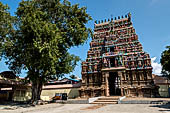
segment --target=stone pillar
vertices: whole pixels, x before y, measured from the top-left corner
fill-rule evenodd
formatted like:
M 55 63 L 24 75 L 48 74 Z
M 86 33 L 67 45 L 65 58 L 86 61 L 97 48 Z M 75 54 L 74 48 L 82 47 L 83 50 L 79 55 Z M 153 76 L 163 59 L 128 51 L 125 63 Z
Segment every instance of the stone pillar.
M 118 73 L 119 81 L 117 82 L 121 83 L 119 85 L 120 90 L 121 88 L 121 96 L 124 96 L 123 91 L 123 87 L 122 89 L 123 84 L 122 83 L 122 79 L 123 71 L 119 71 Z
M 122 73 L 122 71 L 118 71 L 118 75 L 120 78 L 120 82 L 121 80 L 123 71 Z
M 110 96 L 109 91 L 109 83 L 108 79 L 109 75 L 109 72 L 107 72 L 106 74 L 105 72 L 105 76 L 106 86 L 106 96 Z
M 102 87 L 105 87 L 106 83 L 105 72 L 102 72 Z
M 101 96 L 105 96 L 105 89 L 101 89 L 101 93 L 102 91 Z
M 121 88 L 121 96 L 124 96 L 123 91 L 125 89 Z
M 91 97 L 92 97 L 96 96 L 94 94 L 94 89 L 91 89 Z

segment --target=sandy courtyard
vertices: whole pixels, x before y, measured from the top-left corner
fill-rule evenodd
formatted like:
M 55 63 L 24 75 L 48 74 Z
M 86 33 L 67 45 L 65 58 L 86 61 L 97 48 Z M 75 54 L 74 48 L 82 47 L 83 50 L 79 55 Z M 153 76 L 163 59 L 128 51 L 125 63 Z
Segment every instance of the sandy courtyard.
M 106 105 L 82 104 L 48 104 L 46 105 L 41 105 L 34 107 L 22 106 L 17 106 L 7 107 L 0 106 L 0 113 L 170 113 L 170 105 L 153 105 L 145 104 L 124 104 Z M 1 108 L 3 107 L 3 109 Z

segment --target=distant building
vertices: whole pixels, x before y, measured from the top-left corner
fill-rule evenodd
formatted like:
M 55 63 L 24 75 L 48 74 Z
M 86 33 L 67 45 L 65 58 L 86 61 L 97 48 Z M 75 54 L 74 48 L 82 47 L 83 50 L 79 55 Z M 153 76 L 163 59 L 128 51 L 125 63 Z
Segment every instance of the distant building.
M 94 27 L 94 34 L 90 43 L 90 48 L 87 53 L 87 57 L 86 61 L 82 62 L 82 86 L 80 89 L 80 97 L 84 97 L 107 96 L 118 95 L 134 97 L 151 97 L 155 96 L 157 91 L 157 87 L 153 84 L 152 71 L 151 60 L 149 54 L 143 51 L 142 45 L 139 41 L 131 20 L 131 14 L 129 14 L 124 16 L 113 19 L 113 18 L 106 20 L 106 19 L 101 21 L 95 22 Z
M 56 81 L 54 80 L 55 81 L 50 81 L 46 84 L 43 87 L 41 95 L 41 99 L 44 100 L 48 101 L 52 99 L 55 95 L 57 93 L 67 93 L 68 97 L 68 98 L 72 99 L 70 98 L 75 98 L 79 97 L 79 90 L 78 90 L 81 86 L 81 80 L 72 79 L 64 78 L 64 79 Z
M 24 82 L 22 82 L 22 79 L 15 75 L 13 72 L 9 71 L 5 71 L 1 73 L 0 74 L 0 100 L 3 101 L 27 101 L 31 99 L 31 86 L 27 84 L 24 84 Z
M 162 97 L 170 97 L 170 80 L 166 77 L 164 77 L 156 75 L 153 74 L 154 83 L 158 86 L 159 86 L 159 95 Z
M 23 81 L 26 79 L 24 78 L 20 78 L 13 73 L 14 72 L 9 71 L 5 71 L 5 72 L 0 73 L 0 102 L 4 101 L 8 101 L 23 102 L 28 101 L 31 99 L 32 95 L 32 89 L 31 84 L 25 84 Z M 67 93 L 69 99 L 70 98 L 75 98 L 79 97 L 79 92 L 78 90 L 81 86 L 81 80 L 64 78 L 64 79 L 56 81 L 56 80 L 49 81 L 49 82 L 44 85 L 42 90 L 41 97 L 42 100 L 50 101 L 54 97 L 56 93 Z

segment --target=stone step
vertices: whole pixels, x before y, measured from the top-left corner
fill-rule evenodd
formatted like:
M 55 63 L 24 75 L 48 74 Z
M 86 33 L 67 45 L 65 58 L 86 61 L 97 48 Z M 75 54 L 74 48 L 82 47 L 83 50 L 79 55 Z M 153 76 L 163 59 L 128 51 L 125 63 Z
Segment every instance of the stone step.
M 117 104 L 117 102 L 95 102 L 97 101 L 90 103 L 92 104 Z
M 99 98 L 90 104 L 117 104 L 118 102 L 119 97 L 117 96 L 114 97 L 114 96 L 110 97 L 103 97 Z
M 97 100 L 94 102 L 118 102 L 118 100 Z
M 103 98 L 98 98 L 98 100 L 118 100 L 120 98 L 112 98 L 114 97 L 110 98 L 106 97 L 107 98 L 101 97 Z

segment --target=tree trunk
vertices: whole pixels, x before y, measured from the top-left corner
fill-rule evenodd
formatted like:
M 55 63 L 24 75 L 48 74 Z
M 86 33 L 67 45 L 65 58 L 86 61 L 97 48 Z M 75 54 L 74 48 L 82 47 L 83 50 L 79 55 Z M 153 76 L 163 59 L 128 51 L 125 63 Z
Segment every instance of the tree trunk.
M 32 102 L 33 104 L 37 104 L 38 102 L 38 100 L 42 99 L 40 98 L 42 89 L 42 81 L 40 80 L 36 80 L 38 81 L 32 82 Z

